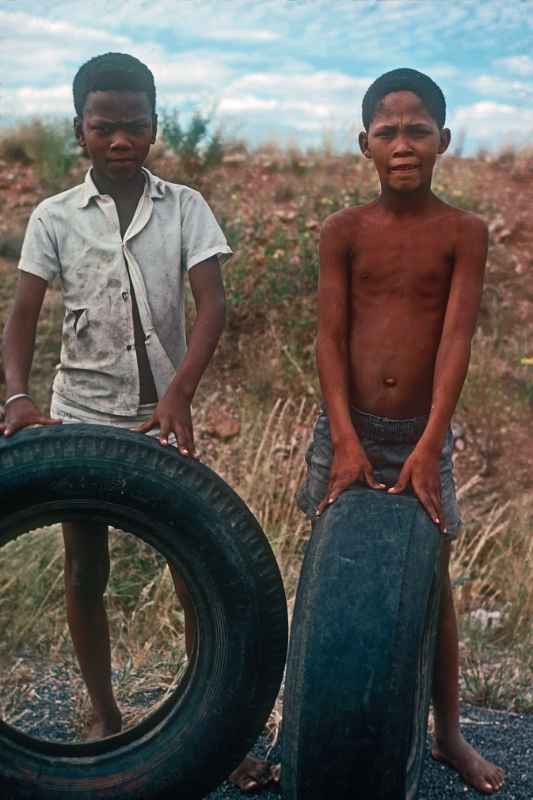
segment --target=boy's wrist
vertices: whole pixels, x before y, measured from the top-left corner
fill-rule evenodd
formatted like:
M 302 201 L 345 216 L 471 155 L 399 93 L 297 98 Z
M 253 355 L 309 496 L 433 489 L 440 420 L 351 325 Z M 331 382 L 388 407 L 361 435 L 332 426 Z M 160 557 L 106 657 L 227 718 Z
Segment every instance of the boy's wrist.
M 428 436 L 424 435 L 421 437 L 416 447 L 417 451 L 423 451 L 429 455 L 438 458 L 442 451 L 444 440 L 444 436 L 443 436 L 433 434 Z
M 33 403 L 33 399 L 29 393 L 23 392 L 17 392 L 9 395 L 6 399 L 4 403 L 4 409 L 6 409 L 12 404 L 19 400 L 24 399 L 28 400 Z
M 181 380 L 175 380 L 170 385 L 166 394 L 169 394 L 174 397 L 181 399 L 190 404 L 194 396 L 196 386 L 193 386 L 185 381 Z

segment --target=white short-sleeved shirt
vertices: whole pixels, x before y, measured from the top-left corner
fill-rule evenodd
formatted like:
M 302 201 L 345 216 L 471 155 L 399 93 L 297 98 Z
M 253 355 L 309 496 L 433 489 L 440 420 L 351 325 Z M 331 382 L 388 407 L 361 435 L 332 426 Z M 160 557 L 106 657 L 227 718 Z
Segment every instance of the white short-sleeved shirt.
M 209 206 L 197 191 L 159 179 L 144 168 L 146 178 L 145 189 L 125 236 L 121 237 L 116 206 L 111 196 L 99 194 L 89 171 L 83 184 L 45 200 L 36 207 L 29 220 L 18 268 L 49 281 L 59 277 L 63 290 L 65 310 L 60 361 L 54 381 L 54 392 L 64 400 L 100 412 L 130 416 L 136 414 L 139 406 L 139 375 L 135 347 L 129 272 L 137 302 L 150 365 L 159 398 L 165 392 L 186 352 L 184 308 L 184 272 L 214 255 L 221 261 L 231 255 L 231 250 Z

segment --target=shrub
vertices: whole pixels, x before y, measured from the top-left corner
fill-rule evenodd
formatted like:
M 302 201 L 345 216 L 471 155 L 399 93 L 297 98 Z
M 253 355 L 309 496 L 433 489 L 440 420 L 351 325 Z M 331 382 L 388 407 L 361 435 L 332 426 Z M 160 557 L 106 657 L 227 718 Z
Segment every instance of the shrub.
M 198 175 L 220 164 L 224 155 L 224 144 L 220 131 L 210 132 L 211 116 L 205 116 L 198 112 L 193 115 L 188 125 L 184 127 L 180 124 L 177 111 L 165 111 L 161 116 L 161 127 L 162 135 L 166 143 L 179 159 L 181 169 L 188 176 Z
M 0 139 L 0 157 L 10 161 L 16 161 L 27 164 L 33 164 L 38 177 L 51 189 L 62 189 L 64 179 L 78 159 L 77 144 L 73 133 L 67 121 L 48 121 L 35 120 L 27 124 L 22 124 L 4 134 Z

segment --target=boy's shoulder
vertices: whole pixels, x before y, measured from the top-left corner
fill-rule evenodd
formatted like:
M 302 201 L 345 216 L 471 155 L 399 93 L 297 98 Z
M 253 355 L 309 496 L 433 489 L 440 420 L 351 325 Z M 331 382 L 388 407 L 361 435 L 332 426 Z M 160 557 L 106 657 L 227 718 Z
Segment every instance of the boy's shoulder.
M 469 236 L 488 237 L 488 225 L 484 219 L 472 211 L 455 206 L 447 202 L 440 198 L 435 198 L 437 202 L 434 209 L 435 222 L 445 225 L 450 232 L 455 232 L 458 236 L 471 237 Z
M 41 216 L 47 213 L 52 216 L 62 213 L 73 207 L 80 206 L 84 197 L 85 188 L 85 184 L 82 183 L 56 194 L 43 199 L 34 209 L 33 214 L 37 216 Z
M 173 182 L 165 179 L 149 171 L 147 168 L 143 167 L 143 171 L 148 179 L 150 186 L 150 193 L 156 196 L 179 199 L 181 201 L 190 201 L 203 200 L 201 193 L 197 190 L 184 184 Z
M 354 231 L 368 218 L 373 215 L 375 202 L 372 202 L 365 205 L 348 207 L 338 210 L 327 217 L 321 224 L 321 237 L 345 235 L 353 235 Z

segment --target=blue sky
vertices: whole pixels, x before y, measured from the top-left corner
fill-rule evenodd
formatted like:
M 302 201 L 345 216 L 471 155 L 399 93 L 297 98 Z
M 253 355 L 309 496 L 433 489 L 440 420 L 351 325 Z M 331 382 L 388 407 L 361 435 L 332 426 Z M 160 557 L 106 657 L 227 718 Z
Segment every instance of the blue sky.
M 147 0 L 72 2 L 61 0 L 0 0 L 0 126 L 22 116 L 58 114 L 72 116 L 71 81 L 78 66 L 92 56 L 110 50 L 130 52 L 143 60 L 154 70 L 160 107 L 180 109 L 184 119 L 193 110 L 215 110 L 216 118 L 227 133 L 257 143 L 266 141 L 291 142 L 304 147 L 318 145 L 326 138 L 348 149 L 360 127 L 360 103 L 366 87 L 380 73 L 398 66 L 411 66 L 429 73 L 442 87 L 448 102 L 448 122 L 457 140 L 464 131 L 467 152 L 481 147 L 499 148 L 509 143 L 533 144 L 533 0 L 269 0 Z

